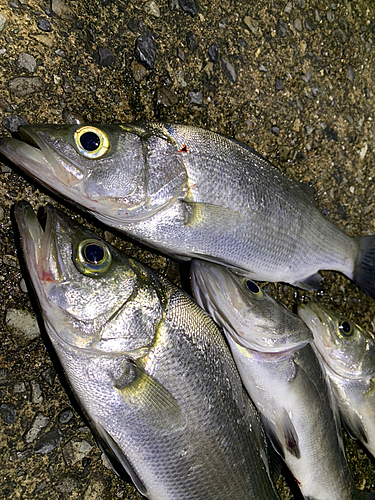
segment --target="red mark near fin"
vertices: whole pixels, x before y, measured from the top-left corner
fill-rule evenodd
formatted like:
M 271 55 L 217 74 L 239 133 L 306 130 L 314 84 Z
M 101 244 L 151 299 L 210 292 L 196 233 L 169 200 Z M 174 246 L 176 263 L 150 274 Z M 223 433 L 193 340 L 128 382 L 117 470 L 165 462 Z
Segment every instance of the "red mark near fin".
M 177 152 L 182 153 L 188 153 L 188 148 L 186 144 L 184 144 L 180 150 Z

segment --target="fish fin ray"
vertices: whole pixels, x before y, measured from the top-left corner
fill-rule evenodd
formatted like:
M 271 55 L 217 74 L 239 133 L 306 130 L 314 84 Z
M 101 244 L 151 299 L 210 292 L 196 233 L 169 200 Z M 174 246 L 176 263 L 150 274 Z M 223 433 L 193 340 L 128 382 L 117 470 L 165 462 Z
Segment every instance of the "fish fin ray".
M 241 213 L 231 209 L 210 204 L 208 204 L 183 200 L 181 202 L 185 207 L 185 219 L 184 226 L 190 226 L 203 225 L 208 227 L 213 225 L 218 230 L 224 230 L 233 229 L 244 222 L 244 217 Z
M 366 431 L 360 418 L 358 414 L 354 413 L 355 414 L 350 416 L 350 423 L 346 418 L 344 424 L 345 428 L 352 439 L 358 439 L 364 443 L 368 443 L 368 439 L 367 436 Z
M 321 290 L 322 288 L 320 283 L 321 283 L 322 278 L 320 274 L 319 273 L 315 273 L 302 281 L 298 281 L 291 283 L 294 286 L 296 286 L 305 290 L 311 291 L 314 290 Z
M 276 429 L 274 424 L 262 414 L 262 422 L 269 440 L 276 453 L 283 459 L 285 459 L 285 455 L 282 444 L 281 443 L 277 435 Z
M 371 297 L 375 299 L 375 234 L 370 236 L 358 237 L 356 239 L 359 244 L 359 250 L 357 259 L 355 264 L 353 276 L 353 282 L 363 291 Z
M 104 444 L 103 450 L 101 445 L 100 447 L 105 454 L 113 470 L 117 473 L 116 466 L 113 464 L 111 455 L 112 454 L 115 458 L 125 470 L 140 493 L 145 496 L 149 496 L 146 488 L 135 471 L 133 467 L 122 450 L 120 449 L 115 440 L 111 435 L 104 427 L 100 422 L 95 422 L 95 428 L 98 435 L 102 445 Z M 108 454 L 108 451 L 104 448 L 108 448 L 110 454 Z
M 298 442 L 298 436 L 293 424 L 286 410 L 284 408 L 282 419 L 283 430 L 286 446 L 289 452 L 298 459 L 301 457 Z
M 147 427 L 156 428 L 160 431 L 170 432 L 178 428 L 182 428 L 186 426 L 186 416 L 177 401 L 167 389 L 156 380 L 148 374 L 133 361 L 128 359 L 124 365 L 123 373 L 118 377 L 113 379 L 114 388 L 121 396 L 128 406 L 134 408 L 137 425 L 144 425 Z

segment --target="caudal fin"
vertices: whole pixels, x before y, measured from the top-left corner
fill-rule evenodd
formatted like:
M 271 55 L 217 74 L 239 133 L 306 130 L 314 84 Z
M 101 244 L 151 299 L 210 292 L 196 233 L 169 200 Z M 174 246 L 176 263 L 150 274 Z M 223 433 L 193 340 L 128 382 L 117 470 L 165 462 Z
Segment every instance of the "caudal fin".
M 363 291 L 373 298 L 375 298 L 375 236 L 366 236 L 362 237 L 358 237 L 356 241 L 359 241 L 359 252 L 356 264 L 354 269 L 353 282 Z

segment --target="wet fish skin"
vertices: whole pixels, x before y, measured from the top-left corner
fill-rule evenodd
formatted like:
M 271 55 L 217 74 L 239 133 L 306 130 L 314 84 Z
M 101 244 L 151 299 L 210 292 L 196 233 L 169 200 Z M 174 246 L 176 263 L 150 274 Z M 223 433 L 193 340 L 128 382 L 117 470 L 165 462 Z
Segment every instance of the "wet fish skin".
M 267 432 L 276 449 L 283 457 L 306 499 L 323 500 L 346 500 L 363 498 L 363 492 L 356 491 L 346 458 L 337 408 L 329 389 L 329 384 L 311 345 L 312 336 L 302 321 L 260 290 L 257 294 L 248 289 L 247 280 L 234 274 L 229 270 L 211 263 L 193 260 L 191 269 L 193 292 L 198 303 L 204 307 L 218 324 L 223 328 L 245 387 L 260 413 Z M 280 319 L 280 329 L 275 328 L 275 317 Z M 271 336 L 275 337 L 271 349 L 267 350 Z M 262 336 L 264 340 L 263 349 L 259 348 Z M 252 283 L 249 288 L 256 291 L 256 285 Z M 301 333 L 298 344 L 298 328 Z M 268 329 L 266 337 L 263 332 Z
M 353 437 L 361 441 L 375 458 L 375 393 L 374 388 L 375 378 L 375 339 L 373 333 L 364 329 L 350 320 L 316 303 L 307 303 L 299 306 L 298 313 L 312 331 L 316 348 L 321 357 L 323 365 L 330 380 L 333 392 L 339 407 L 343 423 Z
M 19 129 L 22 138 L 37 145 L 40 149 L 10 138 L 0 139 L 0 151 L 36 179 L 65 198 L 86 208 L 102 221 L 153 247 L 173 256 L 184 259 L 201 258 L 230 266 L 240 274 L 256 280 L 283 281 L 308 289 L 317 288 L 319 279 L 318 270 L 329 269 L 343 272 L 368 294 L 375 298 L 375 237 L 352 238 L 323 217 L 298 183 L 289 179 L 252 149 L 216 133 L 193 127 L 160 123 L 134 124 L 89 126 L 85 125 L 29 125 Z M 81 138 L 89 130 L 100 137 L 100 145 L 94 153 L 82 149 Z
M 243 389 L 238 373 L 218 328 L 189 296 L 166 280 L 155 275 L 150 269 L 107 244 L 93 233 L 55 209 L 48 207 L 46 226 L 44 232 L 29 204 L 23 201 L 16 205 L 15 213 L 27 267 L 40 304 L 47 332 L 56 351 L 69 381 L 95 432 L 129 473 L 140 492 L 152 500 L 199 500 L 256 499 L 275 500 L 280 499 L 269 478 L 263 431 L 257 413 Z

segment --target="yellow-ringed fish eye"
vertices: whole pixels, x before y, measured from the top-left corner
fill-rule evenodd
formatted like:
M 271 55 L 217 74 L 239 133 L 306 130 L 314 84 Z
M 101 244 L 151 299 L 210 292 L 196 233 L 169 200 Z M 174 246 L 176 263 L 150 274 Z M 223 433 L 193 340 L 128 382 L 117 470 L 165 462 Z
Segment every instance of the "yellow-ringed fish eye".
M 108 136 L 101 130 L 95 127 L 91 126 L 83 126 L 74 131 L 74 139 L 79 153 L 85 157 L 91 159 L 96 159 L 102 157 L 108 150 L 110 145 Z
M 82 273 L 88 276 L 100 276 L 110 268 L 112 261 L 112 257 L 109 249 L 106 244 L 101 241 L 94 239 L 88 239 L 80 242 L 77 248 L 77 252 L 75 257 L 73 260 L 78 270 Z
M 342 337 L 347 338 L 351 337 L 353 334 L 354 330 L 352 326 L 351 322 L 346 319 L 342 319 L 339 321 L 338 328 L 339 332 Z
M 247 289 L 250 293 L 252 297 L 257 299 L 261 299 L 265 296 L 264 295 L 261 289 L 257 284 L 250 280 L 244 280 Z

